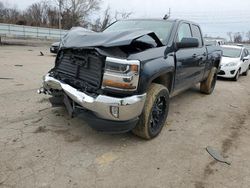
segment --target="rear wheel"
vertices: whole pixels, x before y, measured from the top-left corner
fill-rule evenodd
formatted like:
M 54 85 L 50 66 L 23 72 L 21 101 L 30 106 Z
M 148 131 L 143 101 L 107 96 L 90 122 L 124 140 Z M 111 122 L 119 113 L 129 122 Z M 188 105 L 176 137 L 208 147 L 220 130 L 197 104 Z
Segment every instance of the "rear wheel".
M 213 67 L 210 72 L 207 78 L 207 79 L 200 83 L 200 91 L 205 94 L 211 94 L 213 91 L 215 87 L 217 79 L 217 68 L 215 67 Z
M 240 74 L 240 70 L 238 70 L 234 78 L 233 79 L 234 81 L 238 81 Z
M 147 97 L 145 102 L 145 106 L 139 121 L 135 128 L 132 131 L 134 134 L 145 139 L 151 139 L 157 136 L 161 131 L 165 123 L 168 114 L 169 104 L 169 92 L 167 88 L 159 84 L 152 83 L 147 94 Z

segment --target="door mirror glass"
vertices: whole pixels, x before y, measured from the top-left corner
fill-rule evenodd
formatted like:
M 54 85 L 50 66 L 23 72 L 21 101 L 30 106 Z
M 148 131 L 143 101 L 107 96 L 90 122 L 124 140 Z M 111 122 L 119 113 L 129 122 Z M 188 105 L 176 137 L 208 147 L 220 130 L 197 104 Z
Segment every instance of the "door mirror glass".
M 199 42 L 197 38 L 190 37 L 188 38 L 182 38 L 182 39 L 181 41 L 176 43 L 178 49 L 185 48 L 195 48 L 199 46 Z

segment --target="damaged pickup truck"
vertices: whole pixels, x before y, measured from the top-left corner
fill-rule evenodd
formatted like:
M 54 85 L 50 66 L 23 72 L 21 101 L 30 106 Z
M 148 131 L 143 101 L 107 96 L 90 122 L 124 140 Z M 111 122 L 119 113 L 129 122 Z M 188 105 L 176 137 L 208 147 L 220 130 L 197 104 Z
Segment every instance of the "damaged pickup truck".
M 63 38 L 54 66 L 43 79 L 43 87 L 38 92 L 52 95 L 50 100 L 53 105 L 65 105 L 71 116 L 82 116 L 87 123 L 97 130 L 106 132 L 117 133 L 132 131 L 135 134 L 146 139 L 151 139 L 157 136 L 161 131 L 165 123 L 168 114 L 170 97 L 199 83 L 201 92 L 207 94 L 211 94 L 215 88 L 217 73 L 220 66 L 220 62 L 222 53 L 220 47 L 212 46 L 205 47 L 199 24 L 182 20 L 140 19 L 131 20 L 117 21 L 100 33 L 91 33 L 81 32 L 80 29 L 71 31 Z

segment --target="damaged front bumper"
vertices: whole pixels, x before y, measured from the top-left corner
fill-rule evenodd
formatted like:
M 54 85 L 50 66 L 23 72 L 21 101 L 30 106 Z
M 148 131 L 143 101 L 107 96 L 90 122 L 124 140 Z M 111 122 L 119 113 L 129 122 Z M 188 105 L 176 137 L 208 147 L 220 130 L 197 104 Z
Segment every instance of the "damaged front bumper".
M 104 120 L 109 121 L 109 123 L 114 122 L 124 122 L 133 120 L 138 119 L 142 112 L 146 98 L 146 94 L 139 95 L 135 95 L 130 97 L 120 98 L 112 97 L 104 95 L 99 95 L 95 97 L 90 96 L 56 79 L 47 74 L 44 78 L 43 83 L 43 88 L 39 92 L 47 92 L 53 90 L 57 90 L 61 91 L 65 94 L 76 103 L 85 109 L 89 111 L 97 117 Z

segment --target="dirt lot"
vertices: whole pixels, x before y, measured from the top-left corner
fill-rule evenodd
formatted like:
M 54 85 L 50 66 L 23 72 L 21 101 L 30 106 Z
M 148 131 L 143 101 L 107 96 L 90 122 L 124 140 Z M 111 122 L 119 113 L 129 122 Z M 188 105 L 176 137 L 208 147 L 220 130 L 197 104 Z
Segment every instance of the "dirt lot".
M 209 96 L 200 94 L 197 86 L 172 99 L 168 121 L 160 136 L 152 141 L 141 140 L 129 133 L 118 135 L 110 135 L 99 133 L 93 130 L 81 119 L 70 119 L 64 108 L 51 108 L 46 96 L 36 94 L 36 90 L 41 84 L 41 77 L 53 66 L 55 57 L 48 52 L 47 47 L 9 46 L 0 46 L 0 127 L 0 187 L 127 187 L 189 187 L 200 188 L 207 187 L 216 188 L 220 187 L 243 188 L 250 188 L 250 81 L 250 77 L 243 77 L 237 82 L 221 80 L 217 82 L 217 87 L 213 95 Z M 212 158 L 205 150 L 206 146 L 211 146 L 219 151 L 231 162 L 231 166 L 216 162 Z M 46 56 L 39 56 L 41 50 Z

